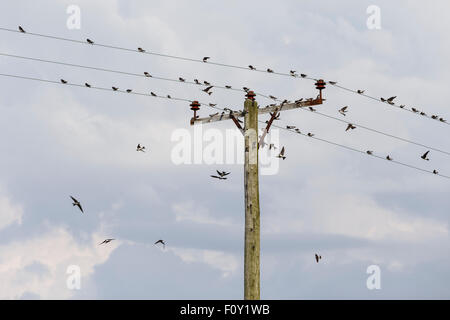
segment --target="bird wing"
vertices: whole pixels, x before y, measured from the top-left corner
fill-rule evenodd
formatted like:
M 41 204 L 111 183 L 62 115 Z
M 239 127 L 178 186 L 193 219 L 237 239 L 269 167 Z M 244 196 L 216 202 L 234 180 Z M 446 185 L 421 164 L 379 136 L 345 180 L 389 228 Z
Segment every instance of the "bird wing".
M 72 196 L 69 197 L 75 202 L 77 202 L 79 201 Z
M 285 147 L 282 147 L 281 151 L 280 152 L 280 156 L 283 156 L 285 151 Z
M 219 179 L 221 178 L 219 176 L 211 175 L 211 177 Z
M 430 151 L 427 151 L 423 156 L 423 158 L 426 158 Z
M 80 203 L 79 202 L 75 205 L 77 205 L 82 213 L 84 213 L 84 212 Z

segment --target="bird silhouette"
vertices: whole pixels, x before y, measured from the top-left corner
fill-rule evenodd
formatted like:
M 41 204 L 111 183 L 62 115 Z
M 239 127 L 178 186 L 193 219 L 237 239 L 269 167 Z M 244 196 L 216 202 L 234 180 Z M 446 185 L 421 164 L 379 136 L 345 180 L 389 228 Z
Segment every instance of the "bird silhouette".
M 138 50 L 140 52 L 145 52 L 145 50 L 143 48 L 139 47 Z
M 132 91 L 132 89 L 127 89 L 126 91 L 127 93 L 131 93 Z
M 382 97 L 379 99 L 383 102 L 386 102 L 386 99 Z
M 278 100 L 277 99 L 275 96 L 271 95 L 269 95 L 269 99 L 270 98 L 274 100 Z
M 351 129 L 352 130 L 356 128 L 356 126 L 355 126 L 350 123 L 349 123 L 345 131 L 347 131 Z
M 216 171 L 220 177 L 223 177 L 228 175 L 232 172 L 228 172 L 216 170 Z
M 213 93 L 208 91 L 210 90 L 214 87 L 213 86 L 209 86 L 204 89 L 202 91 L 210 95 Z
M 90 40 L 91 39 L 86 39 L 87 43 L 92 44 L 94 44 L 94 41 Z
M 203 57 L 203 62 L 207 62 L 208 59 L 210 59 L 210 57 Z
M 296 127 L 297 126 L 293 126 L 287 125 L 286 128 L 289 129 L 295 129 Z
M 147 77 L 152 77 L 148 72 L 144 72 L 144 75 Z
M 438 171 L 437 170 L 433 170 L 433 174 L 438 174 Z
M 345 106 L 338 111 L 338 112 L 343 115 L 346 116 L 346 112 L 349 112 L 347 111 L 348 107 L 349 106 Z
M 137 151 L 145 152 L 146 147 L 144 146 L 140 146 L 142 145 L 138 144 L 136 150 Z
M 214 175 L 210 175 L 210 177 L 215 178 L 221 180 L 225 180 L 228 178 L 224 177 L 220 176 L 221 175 L 218 176 Z
M 441 117 L 439 120 L 440 121 L 446 123 L 447 121 L 445 119 Z
M 89 88 L 91 88 L 91 85 L 87 83 L 85 83 L 85 86 Z
M 362 90 L 357 90 L 358 95 L 359 94 L 362 94 L 366 91 Z
M 311 111 L 314 112 L 317 110 L 315 108 L 311 107 L 309 107 L 310 112 Z
M 164 246 L 162 247 L 165 248 L 165 244 L 166 245 L 164 240 L 159 240 L 155 242 L 154 245 L 158 245 L 156 244 L 160 243 Z
M 387 160 L 391 161 L 394 159 L 392 158 L 388 155 L 386 158 Z
M 73 200 L 73 206 L 77 206 L 83 214 L 84 212 L 83 210 L 80 202 L 72 196 L 69 197 Z
M 303 78 L 306 78 L 308 76 L 305 74 L 301 74 L 299 75 Z
M 245 87 L 243 87 L 243 90 L 246 92 L 250 91 L 249 90 L 249 88 Z
M 365 152 L 368 153 L 366 154 L 373 155 L 373 151 L 369 150 Z
M 225 88 L 230 89 L 233 87 L 229 85 L 225 85 Z
M 300 134 L 301 134 L 301 131 L 297 128 L 296 127 L 295 131 Z
M 203 83 L 208 86 L 211 84 L 207 81 L 204 81 Z
M 267 70 L 268 73 L 273 73 L 273 70 L 269 68 Z
M 420 111 L 416 109 L 417 108 L 412 107 L 411 109 L 414 113 L 418 113 Z
M 285 153 L 285 147 L 283 146 L 278 156 L 276 157 L 281 158 L 284 160 L 286 159 L 286 156 L 284 155 Z
M 155 93 L 151 92 L 151 96 L 157 97 L 157 95 Z
M 18 26 L 19 31 L 23 33 L 27 33 L 26 32 L 21 26 Z
M 194 82 L 199 85 L 201 84 L 198 79 L 194 79 Z
M 336 85 L 338 83 L 334 81 L 328 81 L 328 83 L 332 85 Z
M 429 161 L 429 157 L 428 159 L 427 157 L 430 151 L 428 151 L 424 153 L 421 157 L 424 161 L 425 160 Z
M 209 106 L 212 107 L 216 106 L 218 104 L 209 103 Z
M 400 105 L 399 107 L 403 109 L 405 106 L 406 105 Z
M 184 82 L 185 82 L 185 79 L 181 77 L 179 77 L 179 81 Z
M 98 245 L 106 244 L 116 239 L 109 238 L 107 239 L 106 239 L 102 242 Z
M 171 96 L 169 95 L 166 96 L 168 97 L 166 98 L 171 99 Z
M 114 87 L 113 85 L 112 90 L 116 91 L 120 88 L 117 87 Z
M 431 118 L 436 120 L 436 119 L 440 118 L 436 115 L 432 115 Z
M 257 69 L 251 65 L 247 66 L 252 70 L 253 70 Z
M 388 102 L 393 102 L 394 99 L 396 99 L 396 96 L 393 96 L 387 99 Z
M 294 70 L 290 70 L 290 75 L 295 77 L 296 75 L 296 71 Z
M 312 137 L 315 135 L 312 133 L 307 133 L 307 136 Z
M 321 255 L 315 254 L 315 259 L 317 263 L 318 263 L 320 259 L 322 259 Z
M 67 84 L 67 81 L 63 79 L 60 79 L 61 83 L 66 84 Z

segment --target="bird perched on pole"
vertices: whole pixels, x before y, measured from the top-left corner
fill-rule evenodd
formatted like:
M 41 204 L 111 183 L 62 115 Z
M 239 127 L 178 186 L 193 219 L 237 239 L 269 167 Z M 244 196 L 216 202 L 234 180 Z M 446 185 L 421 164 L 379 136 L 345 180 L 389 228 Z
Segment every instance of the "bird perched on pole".
M 73 206 L 77 206 L 83 214 L 84 212 L 83 210 L 80 202 L 72 196 L 69 197 L 73 200 Z

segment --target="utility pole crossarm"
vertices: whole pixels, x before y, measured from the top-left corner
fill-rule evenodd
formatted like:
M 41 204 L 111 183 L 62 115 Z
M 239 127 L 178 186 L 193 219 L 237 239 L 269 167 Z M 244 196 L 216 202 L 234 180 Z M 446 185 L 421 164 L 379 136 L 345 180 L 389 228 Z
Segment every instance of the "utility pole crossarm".
M 277 111 L 279 112 L 289 110 L 316 105 L 322 104 L 325 99 L 320 98 L 313 99 L 309 99 L 302 101 L 291 103 L 286 103 L 278 105 L 269 106 L 262 108 L 258 108 L 258 114 L 264 114 L 271 113 Z M 224 112 L 212 115 L 208 117 L 203 118 L 191 119 L 191 125 L 202 123 L 207 123 L 221 121 L 245 116 L 245 111 L 234 111 L 229 113 Z

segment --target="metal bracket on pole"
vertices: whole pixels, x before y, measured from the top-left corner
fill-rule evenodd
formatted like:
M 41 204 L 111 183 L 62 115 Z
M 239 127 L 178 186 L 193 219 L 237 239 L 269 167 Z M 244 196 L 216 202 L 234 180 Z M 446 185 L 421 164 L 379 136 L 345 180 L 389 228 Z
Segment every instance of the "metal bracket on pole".
M 273 121 L 274 121 L 277 116 L 279 115 L 278 109 L 279 108 L 275 109 L 273 113 L 269 113 L 271 114 L 271 119 L 269 120 L 267 125 L 258 143 L 258 148 L 263 144 L 264 140 L 265 137 L 267 133 L 268 133 Z
M 229 116 L 233 121 L 237 127 L 241 132 L 245 137 L 245 133 L 244 130 L 240 124 L 238 119 L 234 116 L 232 111 L 230 111 L 230 115 Z

